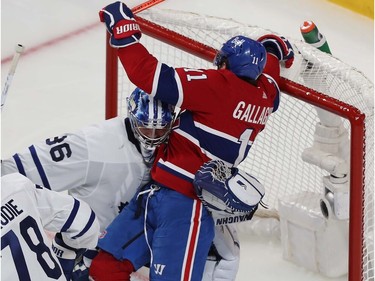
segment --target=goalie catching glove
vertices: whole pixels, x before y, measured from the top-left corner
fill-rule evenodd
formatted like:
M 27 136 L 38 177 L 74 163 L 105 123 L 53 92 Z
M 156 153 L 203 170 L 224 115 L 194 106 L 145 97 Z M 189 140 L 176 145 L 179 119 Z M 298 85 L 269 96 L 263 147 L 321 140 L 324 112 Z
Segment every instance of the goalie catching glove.
M 111 34 L 110 43 L 111 46 L 116 48 L 125 47 L 133 44 L 138 42 L 141 37 L 141 32 L 140 28 L 138 24 L 135 20 L 132 11 L 123 3 L 118 1 L 103 8 L 99 13 L 100 21 L 105 23 L 108 31 Z
M 200 168 L 195 175 L 194 184 L 195 190 L 197 195 L 209 211 L 229 216 L 238 215 L 242 215 L 248 213 L 254 213 L 265 193 L 263 185 L 252 176 L 236 168 L 229 168 L 224 162 L 216 160 L 211 160 L 200 167 Z

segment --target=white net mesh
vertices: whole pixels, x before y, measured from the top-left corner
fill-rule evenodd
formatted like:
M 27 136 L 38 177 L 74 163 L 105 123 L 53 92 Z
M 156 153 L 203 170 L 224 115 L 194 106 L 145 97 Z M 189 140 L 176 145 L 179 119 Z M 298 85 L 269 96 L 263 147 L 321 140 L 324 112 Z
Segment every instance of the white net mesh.
M 295 193 L 323 193 L 322 177 L 329 174 L 320 168 L 302 161 L 301 155 L 304 149 L 311 147 L 314 137 L 315 126 L 320 119 L 315 106 L 292 97 L 284 93 L 277 113 L 270 117 L 265 130 L 260 135 L 252 147 L 249 156 L 240 166 L 258 179 L 266 187 L 266 195 L 264 201 L 276 215 L 279 201 Z M 298 83 L 341 101 L 356 108 L 365 115 L 365 150 L 363 162 L 364 172 L 363 223 L 362 280 L 373 280 L 374 245 L 373 241 L 374 229 L 373 197 L 374 189 L 374 161 L 373 84 L 359 71 L 330 55 L 324 53 L 299 40 L 294 40 L 289 38 L 296 48 L 296 59 L 292 69 L 282 73 L 287 78 Z M 230 19 L 224 19 L 184 12 L 168 10 L 152 9 L 138 14 L 142 17 L 219 50 L 223 42 L 233 36 L 241 34 L 255 39 L 266 33 L 276 33 L 256 26 L 250 26 L 242 24 Z M 143 34 L 142 42 L 160 61 L 176 67 L 183 66 L 194 68 L 213 68 L 213 64 Z M 126 114 L 125 97 L 136 87 L 129 82 L 120 64 L 119 71 L 119 113 Z M 339 118 L 350 135 L 351 125 L 347 119 Z

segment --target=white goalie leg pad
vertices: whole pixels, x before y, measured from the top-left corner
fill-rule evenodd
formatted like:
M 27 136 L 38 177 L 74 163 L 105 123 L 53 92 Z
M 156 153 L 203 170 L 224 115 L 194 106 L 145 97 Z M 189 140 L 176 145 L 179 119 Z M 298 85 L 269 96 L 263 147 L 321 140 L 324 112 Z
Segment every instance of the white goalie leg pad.
M 315 129 L 313 146 L 304 150 L 302 156 L 303 161 L 317 166 L 327 171 L 331 174 L 340 177 L 345 176 L 349 170 L 348 162 L 349 154 L 349 139 L 347 130 L 340 124 L 339 126 L 331 127 L 325 126 L 318 122 Z
M 205 269 L 202 281 L 234 281 L 236 277 L 239 268 L 240 254 L 240 249 L 236 225 L 228 225 L 224 226 L 216 226 L 215 231 L 215 237 L 213 243 L 217 251 L 218 256 L 217 259 L 208 259 L 206 263 Z
M 342 119 L 341 117 L 323 109 L 318 107 L 315 107 L 316 110 L 321 124 L 328 127 L 337 127 L 341 125 L 342 123 Z
M 323 151 L 332 153 L 343 158 L 346 158 L 347 149 L 349 144 L 349 139 L 347 130 L 343 126 L 342 124 L 332 127 L 326 126 L 320 123 L 316 124 L 314 136 L 314 146 L 315 148 Z

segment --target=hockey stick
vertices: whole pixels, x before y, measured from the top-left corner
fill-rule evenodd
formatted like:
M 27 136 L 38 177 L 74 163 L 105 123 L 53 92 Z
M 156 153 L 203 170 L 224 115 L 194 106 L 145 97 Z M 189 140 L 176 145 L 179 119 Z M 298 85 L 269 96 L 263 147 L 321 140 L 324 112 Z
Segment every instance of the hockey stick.
M 165 0 L 149 0 L 131 9 L 134 15 L 135 14 L 136 14 L 143 11 L 144 10 L 149 8 L 164 1 Z
M 10 86 L 19 60 L 20 56 L 24 50 L 24 46 L 20 44 L 17 44 L 15 49 L 16 53 L 14 54 L 13 58 L 7 77 L 1 97 L 1 109 L 2 109 L 6 99 L 8 92 Z

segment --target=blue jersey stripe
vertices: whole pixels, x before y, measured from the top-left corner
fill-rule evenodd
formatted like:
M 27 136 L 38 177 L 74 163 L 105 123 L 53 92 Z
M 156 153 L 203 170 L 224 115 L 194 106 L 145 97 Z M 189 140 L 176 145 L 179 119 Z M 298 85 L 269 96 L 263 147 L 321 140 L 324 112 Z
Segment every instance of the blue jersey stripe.
M 64 232 L 68 230 L 73 222 L 76 216 L 79 209 L 80 203 L 78 200 L 74 199 L 74 205 L 70 215 L 63 227 L 62 226 L 61 232 Z
M 265 73 L 264 74 L 267 78 L 270 83 L 274 85 L 277 93 L 274 100 L 273 107 L 273 112 L 277 111 L 277 110 L 279 106 L 280 100 L 280 90 L 278 85 L 276 81 L 269 75 Z
M 91 213 L 91 214 L 88 222 L 82 231 L 78 234 L 71 238 L 74 239 L 75 239 L 82 236 L 83 235 L 91 228 L 94 222 L 95 218 L 95 214 L 92 210 Z
M 13 155 L 13 157 L 15 161 L 17 168 L 19 172 L 20 173 L 25 176 L 27 176 L 25 171 L 21 160 L 18 154 L 17 153 Z
M 182 179 L 192 183 L 193 182 L 193 178 L 189 175 L 186 175 L 178 171 L 172 167 L 170 167 L 164 164 L 159 161 L 157 164 L 158 167 L 171 174 L 177 177 L 182 178 Z M 186 173 L 188 173 L 187 171 Z
M 33 145 L 29 147 L 29 150 L 33 159 L 35 165 L 38 171 L 42 181 L 44 187 L 50 189 L 51 189 L 50 185 L 45 172 L 37 154 L 35 147 Z

